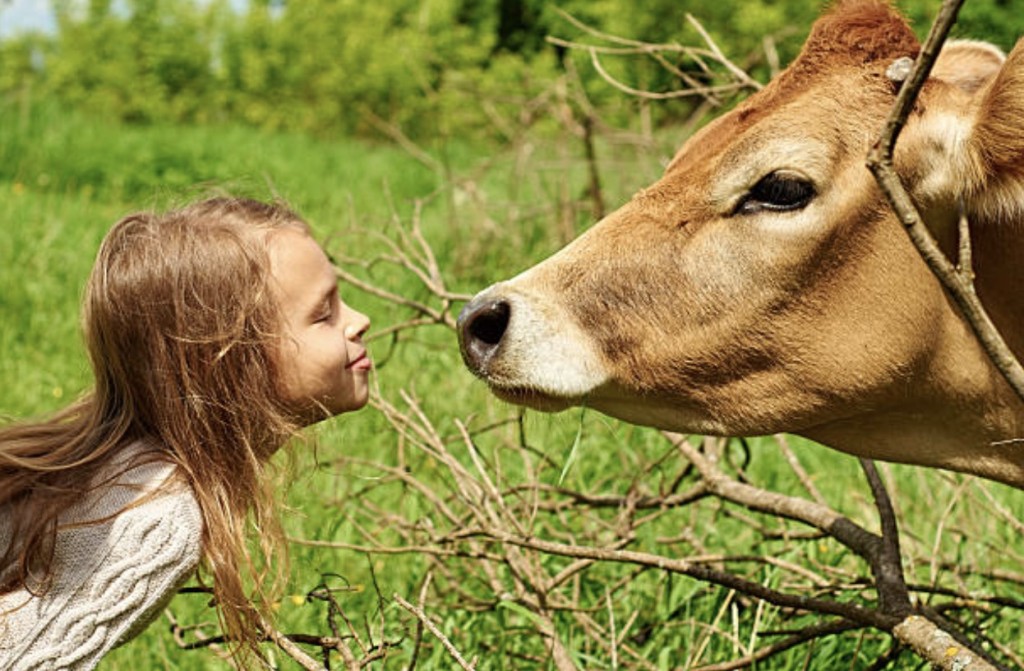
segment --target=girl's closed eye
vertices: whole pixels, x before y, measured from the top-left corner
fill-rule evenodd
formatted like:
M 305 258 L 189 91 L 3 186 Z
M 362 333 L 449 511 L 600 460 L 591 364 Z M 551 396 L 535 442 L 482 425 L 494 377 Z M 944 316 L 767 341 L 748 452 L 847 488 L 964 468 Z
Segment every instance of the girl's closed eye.
M 314 311 L 312 315 L 312 323 L 333 323 L 334 319 L 338 312 L 336 307 L 339 302 L 338 294 L 336 288 L 325 296 Z
M 320 305 L 318 309 L 314 314 L 314 323 L 328 323 L 333 320 L 334 312 L 333 307 L 330 301 L 326 301 Z

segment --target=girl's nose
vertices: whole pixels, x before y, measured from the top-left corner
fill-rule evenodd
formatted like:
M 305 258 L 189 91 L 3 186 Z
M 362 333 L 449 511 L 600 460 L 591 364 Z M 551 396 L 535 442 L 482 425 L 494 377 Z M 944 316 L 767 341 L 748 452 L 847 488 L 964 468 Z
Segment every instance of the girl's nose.
M 346 336 L 350 339 L 354 339 L 361 338 L 368 330 L 370 326 L 370 319 L 365 315 L 352 309 L 352 318 L 345 330 Z

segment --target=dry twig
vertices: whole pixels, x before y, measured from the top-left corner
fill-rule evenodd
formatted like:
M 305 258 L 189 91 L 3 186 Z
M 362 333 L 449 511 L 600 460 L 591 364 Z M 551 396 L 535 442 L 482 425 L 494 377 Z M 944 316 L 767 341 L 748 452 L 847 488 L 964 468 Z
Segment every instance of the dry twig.
M 896 142 L 964 1 L 960 0 L 945 0 L 909 77 L 900 89 L 896 102 L 879 139 L 868 156 L 867 164 L 921 256 L 954 300 L 993 362 L 1020 398 L 1024 402 L 1024 370 L 990 319 L 975 290 L 969 251 L 969 235 L 961 215 L 961 257 L 956 265 L 948 260 L 931 234 L 894 168 L 893 158 Z
M 430 619 L 423 609 L 422 605 L 413 605 L 396 593 L 393 596 L 394 600 L 403 608 L 416 616 L 419 622 L 429 630 L 442 644 L 459 666 L 466 671 L 473 671 L 476 664 L 468 662 L 446 636 L 436 626 Z
M 672 43 L 657 44 L 628 39 L 600 31 L 561 10 L 557 10 L 563 19 L 582 32 L 601 43 L 595 45 L 549 36 L 548 42 L 557 46 L 587 53 L 594 70 L 610 85 L 620 91 L 636 98 L 659 101 L 682 98 L 700 97 L 715 107 L 721 104 L 723 95 L 736 95 L 749 90 L 754 91 L 762 89 L 762 85 L 727 58 L 700 23 L 692 15 L 687 15 L 687 21 L 698 32 L 705 44 L 701 49 Z M 637 89 L 621 81 L 609 73 L 602 63 L 601 55 L 629 56 L 642 55 L 652 59 L 683 84 L 683 88 L 662 92 Z M 715 65 L 726 73 L 725 83 L 715 85 L 703 83 L 688 72 L 671 62 L 667 55 L 688 59 L 707 77 L 714 77 Z

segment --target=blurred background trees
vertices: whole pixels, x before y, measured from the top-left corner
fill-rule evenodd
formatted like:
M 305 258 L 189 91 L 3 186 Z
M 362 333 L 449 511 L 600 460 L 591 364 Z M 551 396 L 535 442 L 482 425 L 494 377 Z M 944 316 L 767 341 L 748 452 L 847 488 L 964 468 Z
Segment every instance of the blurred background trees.
M 269 129 L 309 132 L 319 135 L 373 135 L 382 120 L 412 137 L 458 136 L 483 139 L 495 134 L 493 109 L 488 113 L 479 102 L 485 98 L 513 113 L 564 70 L 566 57 L 575 59 L 579 76 L 598 104 L 636 105 L 602 82 L 584 54 L 560 49 L 545 40 L 550 35 L 586 42 L 587 34 L 563 16 L 562 11 L 599 31 L 653 43 L 692 43 L 696 39 L 684 16 L 690 12 L 704 25 L 729 58 L 766 80 L 774 51 L 783 65 L 794 56 L 822 3 L 797 0 L 565 0 L 556 3 L 540 0 L 251 0 L 247 2 L 159 0 L 53 0 L 57 28 L 50 34 L 16 34 L 0 41 L 0 97 L 6 100 L 52 99 L 81 110 L 133 123 L 164 122 L 198 124 L 237 122 Z M 960 35 L 985 38 L 1008 50 L 1021 30 L 1019 15 L 1012 14 L 1010 0 L 974 0 L 967 2 L 956 30 Z M 602 63 L 625 84 L 645 90 L 673 89 L 672 74 L 646 58 L 610 56 Z M 923 32 L 939 4 L 934 0 L 902 0 L 898 5 Z M 689 116 L 695 101 L 658 104 L 653 121 L 662 123 Z

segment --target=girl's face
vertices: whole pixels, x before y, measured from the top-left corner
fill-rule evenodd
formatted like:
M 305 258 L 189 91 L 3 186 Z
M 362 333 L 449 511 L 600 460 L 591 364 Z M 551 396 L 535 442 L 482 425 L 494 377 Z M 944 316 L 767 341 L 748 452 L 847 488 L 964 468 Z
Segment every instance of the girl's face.
M 284 401 L 298 410 L 301 417 L 311 423 L 326 417 L 361 408 L 367 403 L 369 391 L 368 376 L 373 364 L 360 338 L 369 327 L 369 318 L 348 307 L 339 297 L 335 272 L 322 249 L 308 234 L 296 228 L 272 232 L 268 240 L 272 279 L 278 294 L 284 326 L 278 362 L 282 372 Z

